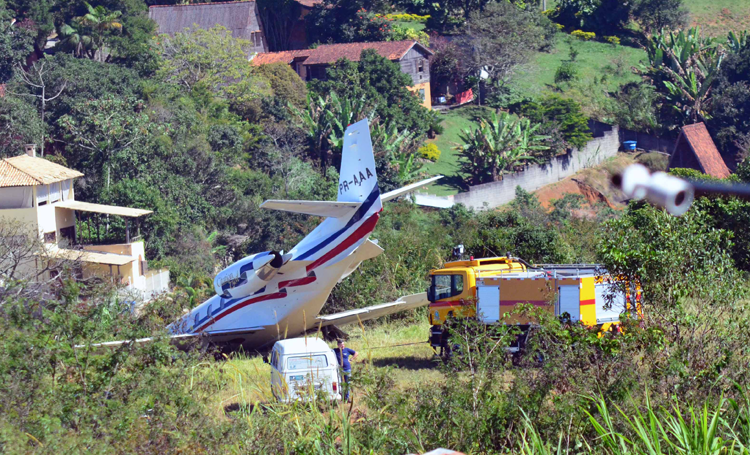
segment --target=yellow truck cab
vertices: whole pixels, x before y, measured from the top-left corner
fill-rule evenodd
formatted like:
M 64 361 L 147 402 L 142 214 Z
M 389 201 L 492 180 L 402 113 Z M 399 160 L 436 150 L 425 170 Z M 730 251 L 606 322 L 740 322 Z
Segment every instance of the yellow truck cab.
M 630 299 L 622 292 L 612 294 L 611 278 L 596 265 L 545 265 L 533 267 L 521 259 L 510 257 L 497 257 L 445 263 L 445 267 L 430 271 L 430 286 L 428 290 L 430 330 L 430 341 L 433 348 L 447 348 L 448 331 L 444 324 L 451 319 L 474 318 L 486 324 L 512 324 L 517 326 L 525 333 L 533 323 L 528 317 L 516 314 L 508 315 L 520 304 L 530 304 L 558 316 L 566 316 L 573 322 L 579 322 L 586 326 L 597 327 L 604 332 L 620 322 L 620 313 L 631 310 Z M 520 337 L 519 342 L 510 347 L 511 351 L 518 350 L 521 345 Z M 633 289 L 632 294 L 639 300 L 639 290 Z
M 430 324 L 439 326 L 449 318 L 464 318 L 476 316 L 476 288 L 477 278 L 495 277 L 514 272 L 525 272 L 528 267 L 517 259 L 506 257 L 493 257 L 449 262 L 445 263 L 443 268 L 430 271 L 430 286 L 428 290 L 428 298 L 430 302 Z

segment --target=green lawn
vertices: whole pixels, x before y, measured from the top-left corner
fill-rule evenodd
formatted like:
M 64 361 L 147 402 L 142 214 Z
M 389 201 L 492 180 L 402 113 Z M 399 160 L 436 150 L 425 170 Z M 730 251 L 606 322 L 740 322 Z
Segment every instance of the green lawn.
M 444 195 L 455 194 L 461 190 L 467 190 L 463 185 L 463 179 L 460 175 L 458 161 L 458 153 L 454 148 L 461 143 L 459 136 L 460 131 L 473 125 L 471 109 L 459 108 L 440 115 L 444 119 L 441 124 L 445 129 L 443 134 L 439 135 L 436 139 L 426 141 L 435 143 L 441 152 L 440 159 L 436 162 L 425 165 L 424 169 L 430 176 L 441 174 L 445 176 L 439 183 L 428 187 L 427 191 L 431 194 Z
M 713 36 L 725 36 L 729 30 L 741 30 L 750 29 L 750 0 L 683 0 L 684 6 L 689 10 L 691 25 L 700 25 L 706 33 Z M 555 0 L 547 0 L 548 9 L 553 9 L 556 5 Z
M 700 25 L 707 34 L 714 36 L 724 37 L 731 30 L 739 31 L 740 30 L 750 29 L 750 1 L 746 0 L 684 0 L 684 4 L 690 12 L 692 25 Z
M 548 53 L 541 52 L 534 55 L 531 61 L 522 67 L 513 79 L 512 86 L 525 96 L 534 97 L 552 93 L 563 93 L 581 101 L 588 113 L 595 116 L 598 112 L 591 112 L 595 107 L 597 99 L 604 96 L 607 91 L 616 91 L 620 85 L 640 79 L 632 71 L 632 67 L 637 67 L 641 60 L 646 61 L 645 51 L 635 48 L 620 45 L 616 46 L 606 43 L 579 40 L 563 33 L 557 35 L 554 49 Z M 579 51 L 575 61 L 579 79 L 572 83 L 566 83 L 556 86 L 554 82 L 555 73 L 563 61 L 570 60 L 570 46 Z

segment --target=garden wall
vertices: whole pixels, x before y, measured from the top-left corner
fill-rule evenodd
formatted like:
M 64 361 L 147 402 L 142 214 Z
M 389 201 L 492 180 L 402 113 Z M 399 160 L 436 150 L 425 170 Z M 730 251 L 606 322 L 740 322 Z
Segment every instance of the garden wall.
M 470 187 L 469 191 L 450 196 L 438 196 L 420 193 L 414 195 L 415 204 L 438 208 L 446 208 L 458 203 L 477 210 L 491 209 L 507 203 L 514 199 L 516 187 L 519 186 L 527 191 L 534 191 L 549 184 L 555 183 L 582 170 L 596 165 L 617 154 L 621 143 L 619 130 L 617 126 L 611 126 L 597 122 L 590 124 L 594 137 L 582 150 L 574 149 L 563 155 L 554 157 L 549 163 L 529 165 L 519 172 L 505 175 L 501 181 L 478 185 Z

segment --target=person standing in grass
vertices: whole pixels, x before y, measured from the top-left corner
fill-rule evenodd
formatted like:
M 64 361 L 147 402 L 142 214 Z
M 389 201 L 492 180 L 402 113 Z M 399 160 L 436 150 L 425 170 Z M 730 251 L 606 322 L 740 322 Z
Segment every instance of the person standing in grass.
M 345 343 L 343 339 L 338 339 L 338 347 L 333 350 L 336 356 L 339 365 L 343 372 L 344 389 L 344 401 L 349 401 L 349 376 L 352 370 L 351 361 L 355 360 L 357 356 L 357 352 L 349 348 L 345 348 Z

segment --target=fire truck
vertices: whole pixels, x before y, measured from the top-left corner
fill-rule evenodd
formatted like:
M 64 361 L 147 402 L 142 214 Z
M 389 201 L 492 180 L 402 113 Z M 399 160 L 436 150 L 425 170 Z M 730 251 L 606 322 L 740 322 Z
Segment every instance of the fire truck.
M 635 289 L 626 293 L 615 289 L 611 284 L 612 279 L 600 266 L 593 264 L 546 264 L 534 266 L 519 258 L 507 256 L 447 262 L 443 268 L 430 271 L 430 286 L 428 290 L 430 330 L 430 342 L 434 350 L 447 348 L 449 333 L 446 325 L 448 321 L 464 318 L 474 318 L 486 324 L 514 324 L 524 335 L 535 324 L 531 317 L 513 312 L 519 304 L 529 304 L 558 316 L 569 318 L 570 322 L 599 328 L 602 333 L 619 327 L 621 314 L 631 309 L 629 296 L 634 294 L 637 303 L 640 291 Z M 522 347 L 522 336 L 508 349 L 514 352 Z

